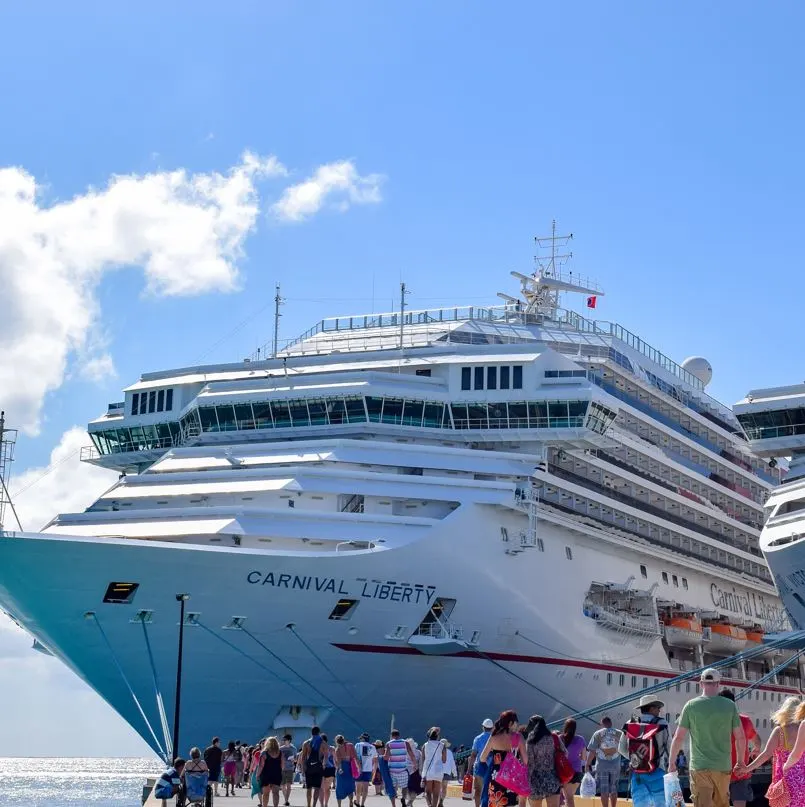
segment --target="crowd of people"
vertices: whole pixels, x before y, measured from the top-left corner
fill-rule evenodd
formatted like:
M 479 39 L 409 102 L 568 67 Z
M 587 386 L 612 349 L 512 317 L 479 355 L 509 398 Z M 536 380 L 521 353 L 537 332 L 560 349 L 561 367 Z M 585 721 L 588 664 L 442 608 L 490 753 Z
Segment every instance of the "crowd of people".
M 534 715 L 523 725 L 514 710 L 503 711 L 497 720 L 485 719 L 469 750 L 456 753 L 437 727 L 431 727 L 422 745 L 392 729 L 388 740 L 372 740 L 363 733 L 354 744 L 339 733 L 332 742 L 316 726 L 298 750 L 290 737 L 270 737 L 252 746 L 233 741 L 223 750 L 217 737 L 203 753 L 193 747 L 188 763 L 179 759 L 160 781 L 163 793 L 181 792 L 183 777 L 206 772 L 217 796 L 221 777 L 226 797 L 239 788 L 250 788 L 262 807 L 289 807 L 293 781 L 303 783 L 307 807 L 330 807 L 333 796 L 337 807 L 365 807 L 369 790 L 388 797 L 393 807 L 408 807 L 422 794 L 427 807 L 443 807 L 449 781 L 459 778 L 465 765 L 464 794 L 480 807 L 540 807 L 544 800 L 546 807 L 575 807 L 575 797 L 586 773 L 593 777 L 602 807 L 616 807 L 621 777 L 626 774 L 634 807 L 666 807 L 665 773 L 687 773 L 695 807 L 746 807 L 753 799 L 751 773 L 771 760 L 773 781 L 767 796 L 771 807 L 798 807 L 805 804 L 805 700 L 791 696 L 772 715 L 773 731 L 763 750 L 752 720 L 738 711 L 733 690 L 720 689 L 720 672 L 707 668 L 700 676 L 701 694 L 689 701 L 681 711 L 673 738 L 662 714 L 664 703 L 652 694 L 641 697 L 636 715 L 618 730 L 606 716 L 588 741 L 577 732 L 576 720 L 568 719 L 560 732 L 552 732 L 541 715 Z

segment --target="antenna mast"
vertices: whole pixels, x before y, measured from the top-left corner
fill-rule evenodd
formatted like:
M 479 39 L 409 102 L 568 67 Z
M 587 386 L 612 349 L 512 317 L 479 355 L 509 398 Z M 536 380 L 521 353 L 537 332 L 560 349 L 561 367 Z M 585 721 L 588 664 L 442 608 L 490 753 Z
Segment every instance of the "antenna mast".
M 10 474 L 10 467 L 14 457 L 14 451 L 17 434 L 16 430 L 5 428 L 5 413 L 0 410 L 0 531 L 3 527 L 5 511 L 7 505 L 11 508 L 17 522 L 18 527 L 23 531 L 9 494 L 7 485 Z
M 280 284 L 277 282 L 275 289 L 276 292 L 274 300 L 275 304 L 274 313 L 274 327 L 272 351 L 272 358 L 276 358 L 278 353 L 279 322 L 281 315 L 280 310 L 280 306 L 284 304 L 285 300 L 280 296 Z
M 401 359 L 402 357 L 404 334 L 404 321 L 405 317 L 406 295 L 411 292 L 406 290 L 406 286 L 405 282 L 401 282 L 400 287 L 400 343 Z

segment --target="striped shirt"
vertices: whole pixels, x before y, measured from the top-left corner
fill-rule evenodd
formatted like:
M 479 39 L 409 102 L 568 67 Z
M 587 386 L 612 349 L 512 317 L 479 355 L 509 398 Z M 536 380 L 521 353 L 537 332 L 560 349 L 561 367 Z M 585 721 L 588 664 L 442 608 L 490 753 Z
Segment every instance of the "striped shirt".
M 388 762 L 390 771 L 407 769 L 408 759 L 407 743 L 403 740 L 390 740 L 386 746 L 389 752 L 389 760 Z

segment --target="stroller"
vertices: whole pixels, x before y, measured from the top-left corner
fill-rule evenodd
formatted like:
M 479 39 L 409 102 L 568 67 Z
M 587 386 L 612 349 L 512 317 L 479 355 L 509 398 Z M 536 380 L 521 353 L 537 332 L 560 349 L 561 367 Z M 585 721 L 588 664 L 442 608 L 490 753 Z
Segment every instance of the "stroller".
M 184 804 L 188 807 L 192 805 L 196 805 L 200 807 L 212 807 L 212 789 L 209 785 L 209 774 L 206 772 L 186 772 L 184 775 L 184 781 L 185 785 L 184 792 L 185 797 Z

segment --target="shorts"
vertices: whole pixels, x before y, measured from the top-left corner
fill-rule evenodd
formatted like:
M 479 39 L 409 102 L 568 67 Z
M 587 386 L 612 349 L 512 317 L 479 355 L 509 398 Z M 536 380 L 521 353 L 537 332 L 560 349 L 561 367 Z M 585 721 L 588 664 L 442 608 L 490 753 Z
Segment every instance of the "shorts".
M 692 770 L 690 776 L 691 793 L 696 807 L 729 807 L 729 788 L 731 776 L 730 772 L 710 770 Z
M 293 784 L 294 778 L 294 769 L 288 770 L 282 770 L 282 785 L 289 785 Z
M 618 786 L 620 775 L 620 771 L 619 766 L 606 766 L 599 763 L 596 770 L 596 784 L 600 795 L 609 795 L 618 793 Z
M 237 767 L 236 763 L 234 761 L 224 762 L 223 771 L 225 777 L 232 777 L 236 775 Z
M 323 768 L 319 768 L 316 770 L 306 770 L 305 775 L 305 788 L 309 790 L 314 789 L 319 789 L 321 786 L 323 778 Z
M 396 789 L 400 790 L 407 789 L 409 776 L 408 771 L 404 769 L 402 770 L 391 770 L 390 773 L 391 779 Z
M 751 802 L 755 799 L 751 783 L 751 779 L 741 779 L 743 780 L 731 781 L 729 788 L 729 795 L 732 803 L 739 802 Z
M 575 784 L 580 784 L 583 778 L 583 773 L 581 772 L 576 772 L 578 773 L 574 773 L 573 777 L 570 782 L 570 783 Z
M 336 774 L 336 770 L 335 767 L 325 767 L 323 773 L 323 778 L 325 779 L 334 778 Z
M 664 771 L 660 768 L 649 774 L 632 773 L 631 780 L 631 794 L 634 807 L 665 807 Z
M 372 776 L 372 771 L 366 772 L 364 770 L 356 781 L 365 782 L 371 782 Z

